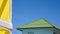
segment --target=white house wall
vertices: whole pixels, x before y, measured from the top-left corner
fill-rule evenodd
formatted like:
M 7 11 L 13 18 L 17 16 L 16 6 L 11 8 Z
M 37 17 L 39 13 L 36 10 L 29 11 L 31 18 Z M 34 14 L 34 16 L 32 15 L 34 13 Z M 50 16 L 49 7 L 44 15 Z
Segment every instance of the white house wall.
M 28 34 L 28 32 L 34 32 L 34 34 L 53 34 L 52 28 L 39 28 L 37 29 L 23 29 L 22 34 Z

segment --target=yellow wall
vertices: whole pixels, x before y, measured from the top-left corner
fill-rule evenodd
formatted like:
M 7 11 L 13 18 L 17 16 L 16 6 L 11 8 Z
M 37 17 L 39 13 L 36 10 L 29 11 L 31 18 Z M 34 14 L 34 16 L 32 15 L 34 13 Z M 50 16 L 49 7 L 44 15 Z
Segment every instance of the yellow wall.
M 0 28 L 0 34 L 10 34 L 10 32 L 9 31 L 2 28 Z
M 11 20 L 10 16 L 11 18 L 10 13 L 10 0 L 0 0 L 0 18 L 5 20 L 10 21 Z

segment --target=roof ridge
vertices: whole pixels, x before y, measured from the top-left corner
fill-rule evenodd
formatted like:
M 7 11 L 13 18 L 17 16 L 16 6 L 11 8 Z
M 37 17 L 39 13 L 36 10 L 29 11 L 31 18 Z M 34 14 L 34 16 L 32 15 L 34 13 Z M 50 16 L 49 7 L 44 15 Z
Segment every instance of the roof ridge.
M 56 26 L 49 21 L 44 18 L 42 18 L 38 20 L 35 20 L 26 24 L 22 26 L 17 28 L 17 29 L 28 28 L 37 28 L 40 27 L 38 28 L 43 27 L 50 27 L 55 28 L 60 30 L 60 28 Z M 35 25 L 34 26 L 34 24 L 35 24 Z
M 58 29 L 60 29 L 60 27 L 50 22 L 45 19 L 46 21 L 54 27 Z
M 44 19 L 46 22 L 49 22 L 47 23 L 53 26 L 53 24 L 49 21 L 48 21 L 45 19 Z
M 51 27 L 56 28 L 60 30 L 60 28 L 56 26 L 44 18 L 40 18 L 42 19 L 36 20 L 33 21 L 23 25 L 24 26 L 18 27 L 21 28 L 31 28 L 34 27 L 32 28 L 37 27 L 35 28 L 40 27 Z M 39 24 L 40 24 L 40 25 L 39 26 Z

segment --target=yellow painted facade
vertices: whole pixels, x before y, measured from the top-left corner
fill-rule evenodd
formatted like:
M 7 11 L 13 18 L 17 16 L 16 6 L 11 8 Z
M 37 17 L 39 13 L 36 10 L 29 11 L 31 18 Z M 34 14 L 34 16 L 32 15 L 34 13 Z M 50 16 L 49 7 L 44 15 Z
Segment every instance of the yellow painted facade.
M 11 6 L 10 8 L 10 1 L 12 0 L 0 0 L 0 19 L 7 21 L 9 24 L 11 20 L 11 8 L 10 10 Z M 10 34 L 10 33 L 7 29 L 6 27 L 5 29 L 0 27 L 0 34 Z M 4 25 L 3 27 L 5 27 Z

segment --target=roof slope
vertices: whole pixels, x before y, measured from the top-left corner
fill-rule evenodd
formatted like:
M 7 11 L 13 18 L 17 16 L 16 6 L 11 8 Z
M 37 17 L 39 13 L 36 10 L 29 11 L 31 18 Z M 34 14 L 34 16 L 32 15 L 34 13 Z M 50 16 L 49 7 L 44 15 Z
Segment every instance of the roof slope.
M 42 19 L 32 22 L 29 23 L 17 28 L 17 29 L 26 28 L 36 28 L 47 27 L 54 27 L 58 29 L 60 29 L 60 28 L 59 28 L 56 26 L 52 24 L 43 18 Z

